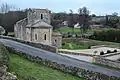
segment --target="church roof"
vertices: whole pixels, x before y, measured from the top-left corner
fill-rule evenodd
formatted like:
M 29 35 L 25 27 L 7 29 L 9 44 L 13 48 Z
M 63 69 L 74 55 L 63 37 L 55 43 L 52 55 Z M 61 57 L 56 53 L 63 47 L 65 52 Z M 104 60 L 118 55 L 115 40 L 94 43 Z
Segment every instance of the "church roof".
M 52 26 L 48 24 L 43 21 L 39 21 L 37 22 L 32 24 L 28 24 L 27 27 L 48 27 L 46 28 L 52 27 Z

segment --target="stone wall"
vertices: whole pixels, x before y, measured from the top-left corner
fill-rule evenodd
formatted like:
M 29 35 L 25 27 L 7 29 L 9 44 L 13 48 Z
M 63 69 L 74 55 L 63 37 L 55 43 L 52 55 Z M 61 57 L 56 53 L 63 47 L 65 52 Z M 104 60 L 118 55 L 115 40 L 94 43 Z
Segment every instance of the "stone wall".
M 98 45 L 96 46 L 91 46 L 91 49 L 97 48 L 106 47 L 117 48 L 119 49 L 119 47 L 115 45 Z
M 120 54 L 120 52 L 114 52 L 116 53 L 112 53 L 101 55 L 103 57 L 107 57 L 111 56 L 118 55 Z
M 75 55 L 79 55 L 90 56 L 94 56 L 96 55 L 87 54 L 79 52 L 74 52 L 76 51 L 70 52 L 72 51 L 67 51 L 59 49 L 58 52 L 59 53 L 70 54 Z
M 6 48 L 10 51 L 8 52 L 15 53 L 18 55 L 22 56 L 31 61 L 42 64 L 49 67 L 59 70 L 64 72 L 69 73 L 75 76 L 86 78 L 88 80 L 120 80 L 120 78 L 115 77 L 111 76 L 109 76 L 96 72 L 94 72 L 92 71 L 79 68 L 78 67 L 68 66 L 64 64 L 58 64 L 60 63 L 49 61 L 51 60 L 44 59 L 41 57 L 29 55 L 26 53 L 21 52 L 16 50 L 13 48 L 8 47 Z
M 26 35 L 25 37 L 26 33 L 26 28 L 27 22 L 27 18 L 23 19 L 17 22 L 14 26 L 15 37 L 21 39 L 22 40 L 26 40 Z
M 51 23 L 51 11 L 47 9 L 34 9 L 32 8 L 27 11 L 28 24 L 32 24 L 30 23 L 35 22 L 36 24 L 36 21 L 41 20 L 49 24 Z
M 52 35 L 52 45 L 58 48 L 61 48 L 62 46 L 62 35 L 59 33 L 53 32 Z
M 104 58 L 106 57 L 99 56 L 95 56 L 94 59 L 95 63 L 97 63 L 110 66 L 117 68 L 120 68 L 120 61 L 115 61 Z
M 39 44 L 41 43 L 36 43 L 25 41 L 18 39 L 17 39 L 13 37 L 4 36 L 0 36 L 0 38 L 12 40 L 22 43 L 32 46 L 36 47 L 37 48 L 44 49 L 44 50 L 56 53 L 57 52 L 57 48 L 49 45 Z
M 12 79 L 17 80 L 17 77 L 14 75 L 8 72 L 7 73 L 7 69 L 8 69 L 6 65 L 7 65 L 8 61 L 8 58 L 7 53 L 8 53 L 4 46 L 0 43 L 0 80 L 14 80 Z

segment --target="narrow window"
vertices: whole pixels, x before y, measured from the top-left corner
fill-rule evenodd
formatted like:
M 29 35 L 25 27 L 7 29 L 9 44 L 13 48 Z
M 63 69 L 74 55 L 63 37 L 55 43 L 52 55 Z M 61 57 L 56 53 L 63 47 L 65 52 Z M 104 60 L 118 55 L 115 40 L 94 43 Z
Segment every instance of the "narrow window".
M 37 34 L 35 34 L 35 38 L 37 41 Z
M 43 14 L 41 14 L 41 19 L 43 19 Z
M 44 36 L 44 40 L 46 40 L 46 33 Z
M 57 42 L 57 40 L 54 41 Z

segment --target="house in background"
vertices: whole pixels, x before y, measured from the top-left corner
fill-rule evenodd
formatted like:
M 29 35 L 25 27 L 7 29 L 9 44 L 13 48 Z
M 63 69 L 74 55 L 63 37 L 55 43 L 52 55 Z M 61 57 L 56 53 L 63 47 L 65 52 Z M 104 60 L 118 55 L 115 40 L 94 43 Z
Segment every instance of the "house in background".
M 91 21 L 93 22 L 97 22 L 106 21 L 106 16 L 95 16 L 97 17 L 92 17 Z
M 74 28 L 79 29 L 77 28 L 81 28 L 80 24 L 78 23 L 74 25 Z
M 62 36 L 62 35 L 58 33 L 54 33 L 52 29 L 54 28 L 50 25 L 51 21 L 51 11 L 46 9 L 29 9 L 27 13 L 27 18 L 24 19 L 17 22 L 14 27 L 15 37 L 19 39 L 31 42 L 40 43 L 47 45 L 49 45 L 54 46 L 59 48 L 60 46 L 61 48 Z
M 95 24 L 91 25 L 90 24 L 90 29 L 99 29 L 104 27 L 104 25 L 100 24 L 99 25 Z
M 64 26 L 68 26 L 68 21 L 63 21 L 62 24 Z

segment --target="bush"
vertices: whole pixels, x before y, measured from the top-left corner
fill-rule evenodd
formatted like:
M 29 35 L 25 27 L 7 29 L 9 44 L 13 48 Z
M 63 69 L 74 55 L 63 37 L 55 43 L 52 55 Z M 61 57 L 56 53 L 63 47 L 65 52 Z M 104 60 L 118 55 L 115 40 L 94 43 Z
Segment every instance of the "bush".
M 116 49 L 112 52 L 118 52 Z
M 120 61 L 120 58 L 117 60 Z
M 112 53 L 112 51 L 108 50 L 107 49 L 107 53 Z
M 102 51 L 101 50 L 100 55 L 103 55 L 106 54 Z
M 91 49 L 91 46 L 88 46 L 88 49 Z
M 95 36 L 93 37 L 92 38 L 92 39 L 104 41 L 116 42 L 120 42 L 120 37 L 119 39 L 120 31 L 119 29 L 107 29 L 109 30 L 96 31 L 95 31 L 93 35 Z
M 62 43 L 63 47 L 65 44 L 66 43 Z

